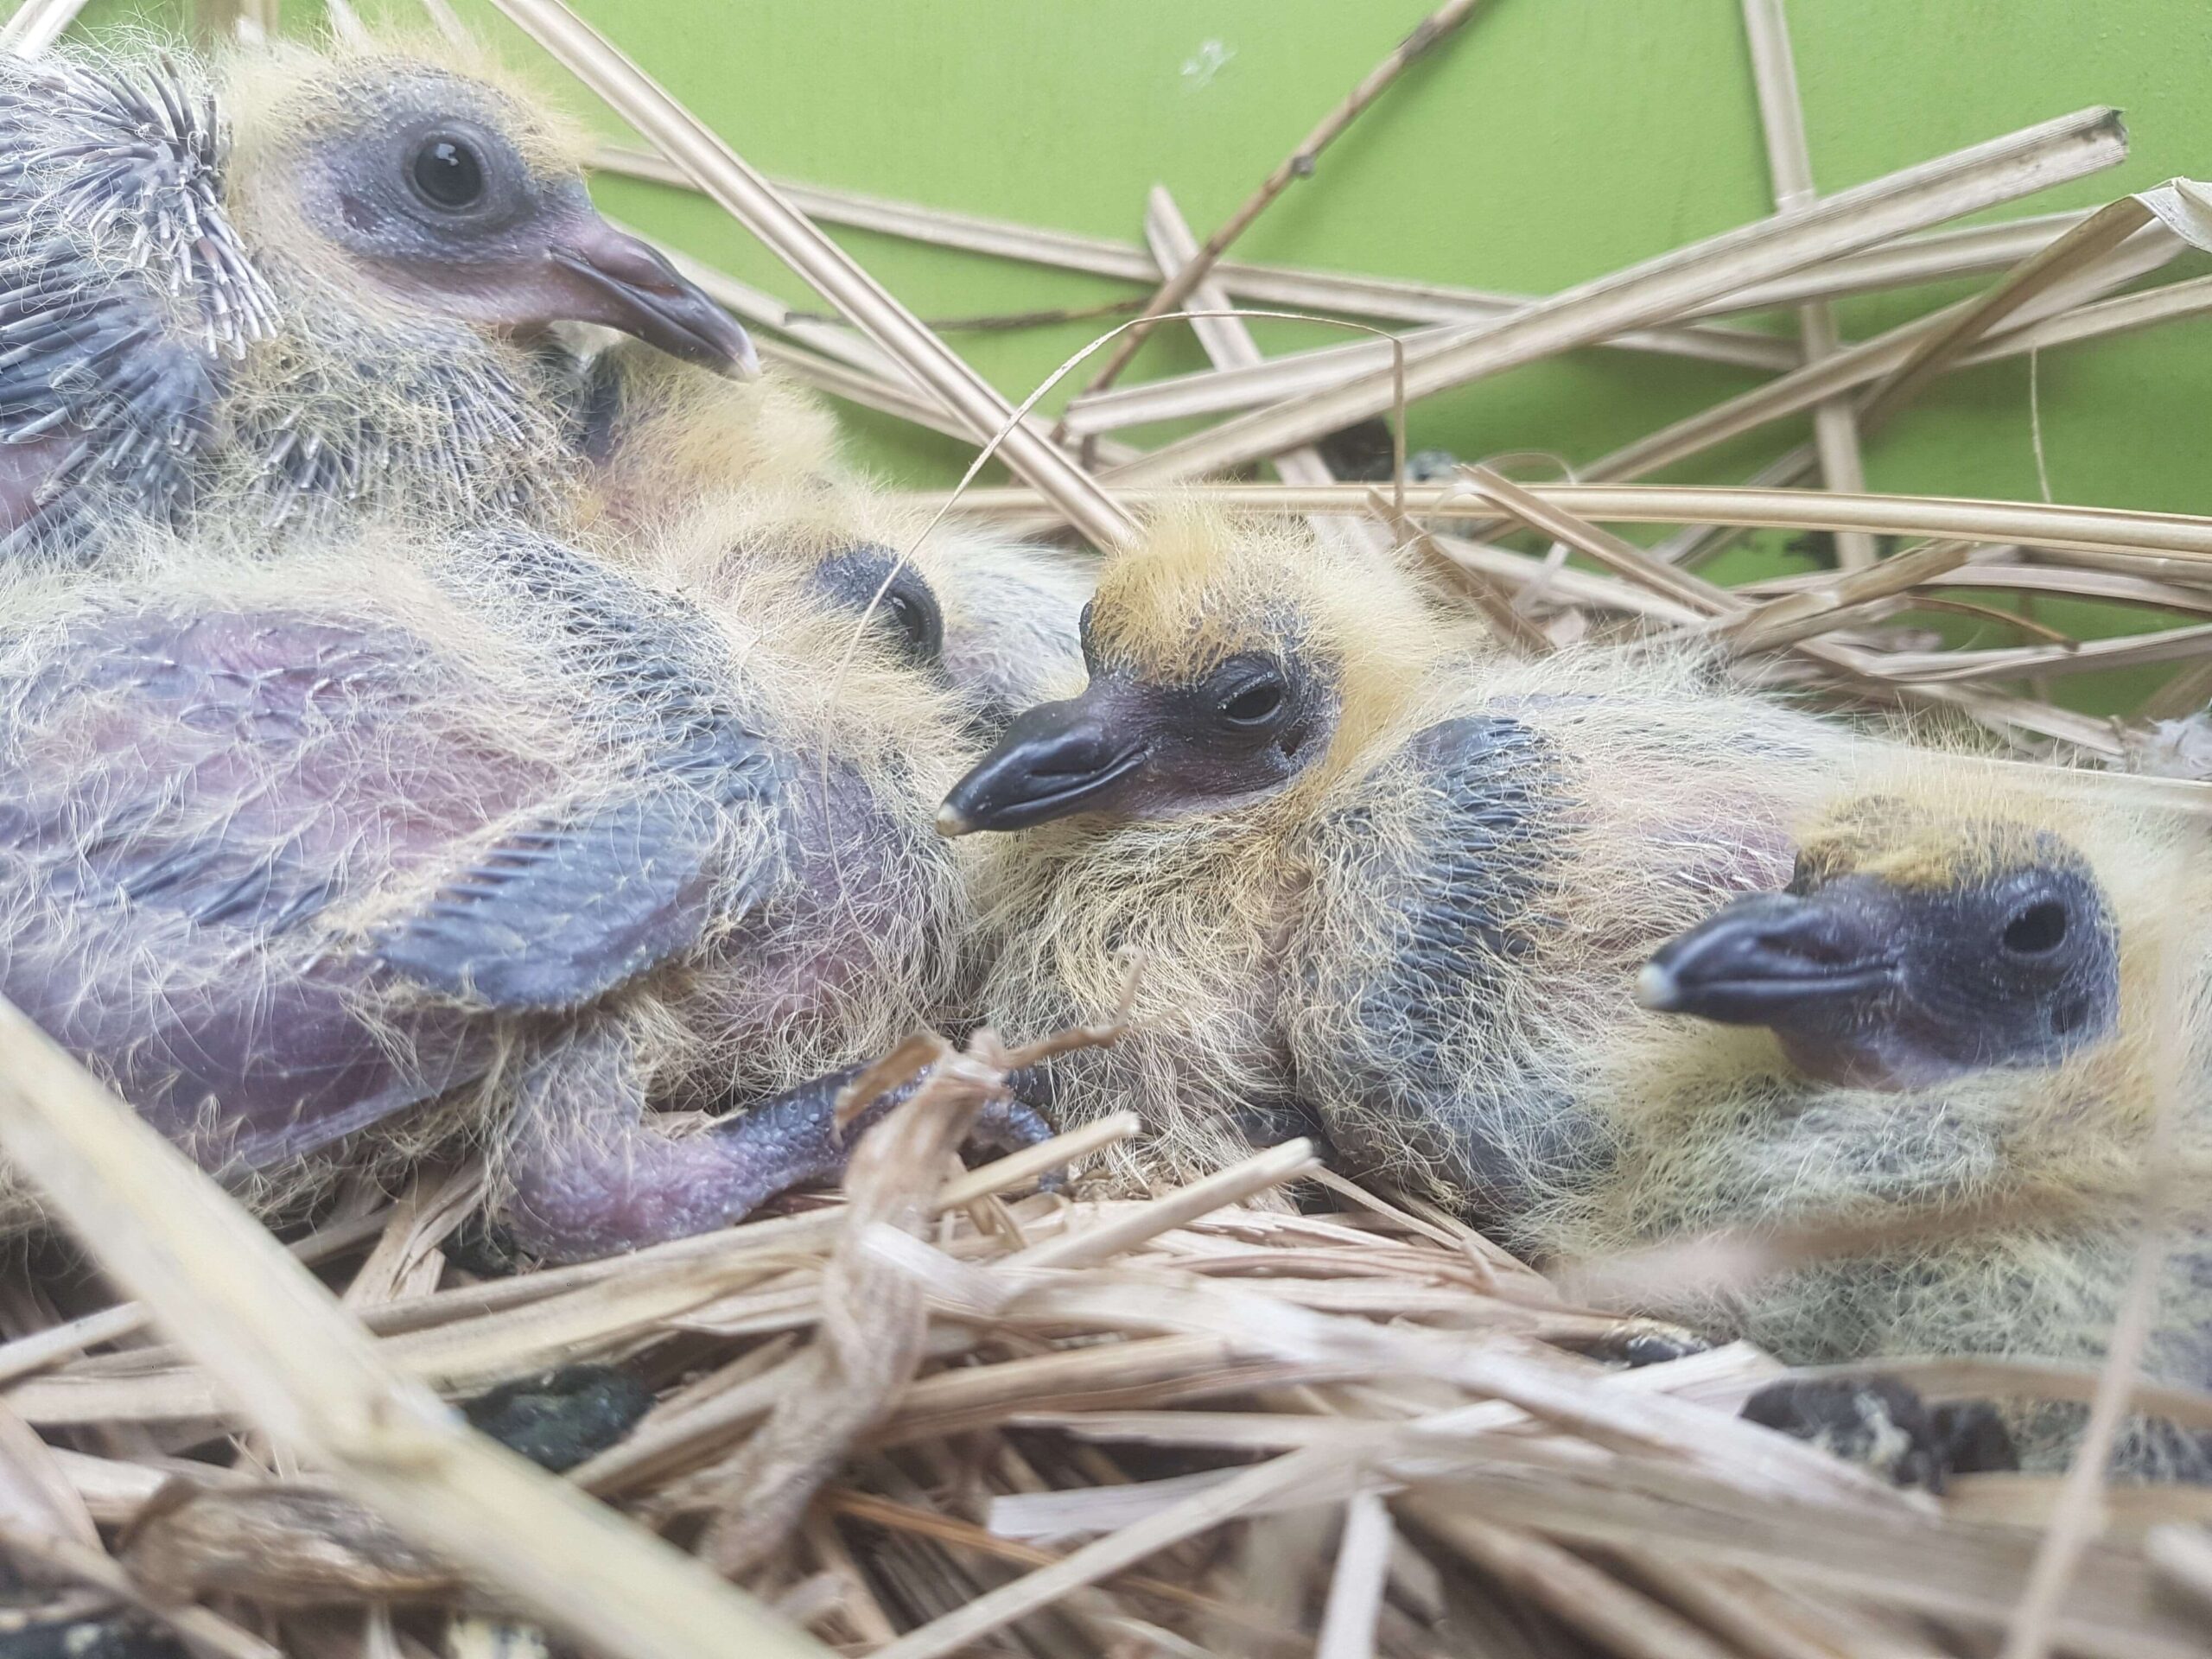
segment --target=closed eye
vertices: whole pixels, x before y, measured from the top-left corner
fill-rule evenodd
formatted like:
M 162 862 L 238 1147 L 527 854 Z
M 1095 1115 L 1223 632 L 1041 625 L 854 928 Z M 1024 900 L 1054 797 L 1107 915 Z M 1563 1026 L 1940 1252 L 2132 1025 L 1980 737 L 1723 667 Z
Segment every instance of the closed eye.
M 1270 721 L 1282 709 L 1285 691 L 1279 681 L 1262 680 L 1233 694 L 1219 706 L 1223 717 L 1231 724 L 1242 727 L 1260 726 Z

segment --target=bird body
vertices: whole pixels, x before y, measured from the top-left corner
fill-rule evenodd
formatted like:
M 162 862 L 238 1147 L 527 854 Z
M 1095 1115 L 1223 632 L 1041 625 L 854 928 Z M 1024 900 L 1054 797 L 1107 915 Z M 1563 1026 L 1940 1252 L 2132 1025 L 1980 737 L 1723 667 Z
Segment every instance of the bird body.
M 1700 982 L 1725 984 L 1716 1025 L 1662 1013 L 1629 1021 L 1616 1033 L 1589 1099 L 1605 1114 L 1612 1151 L 1605 1170 L 1584 1189 L 1530 1216 L 1535 1246 L 1568 1258 L 1599 1258 L 1713 1233 L 1849 1234 L 1860 1241 L 1826 1259 L 1792 1260 L 1744 1286 L 1707 1287 L 1694 1276 L 1663 1290 L 1663 1311 L 1753 1339 L 1802 1364 L 1923 1354 L 1990 1354 L 2094 1363 L 2104 1355 L 2141 1242 L 2139 1218 L 2163 1179 L 2200 1179 L 2212 1150 L 2212 889 L 2190 843 L 2194 828 L 2109 796 L 2052 789 L 1941 755 L 1897 755 L 1809 815 L 1797 836 L 1800 855 L 1783 909 L 1724 910 L 1656 958 L 1662 1006 L 1696 1014 L 1712 1004 Z M 2160 1300 L 2144 1372 L 2152 1379 L 2199 1389 L 2212 1384 L 2211 1236 L 2185 1184 L 2174 1195 L 2183 1219 L 2164 1243 Z M 2137 1471 L 2212 1478 L 2212 1452 L 2196 1438 L 2146 1423 L 2129 1431 L 2120 1457 Z M 2065 1453 L 2075 1418 L 2062 1410 L 2024 1413 L 2015 1425 L 2031 1463 L 2056 1463 Z M 1770 947 L 1770 966 L 1736 952 L 1748 925 Z M 1879 960 L 1885 1001 L 1875 1002 L 1856 983 Z M 1817 950 L 1771 944 L 1782 930 L 1817 940 Z
M 1 895 L 9 919 L 0 988 L 167 1133 L 267 1209 L 312 1192 L 334 1168 L 411 1154 L 461 1126 L 489 1126 L 518 1232 L 542 1254 L 583 1255 L 720 1223 L 835 1161 L 823 1075 L 874 1058 L 934 1010 L 948 982 L 958 872 L 926 824 L 954 754 L 948 706 L 908 665 L 870 645 L 846 661 L 834 696 L 822 662 L 853 637 L 853 614 L 823 601 L 804 570 L 766 563 L 722 580 L 726 607 L 702 606 L 675 536 L 658 552 L 665 588 L 547 539 L 506 530 L 435 540 L 364 530 L 278 562 L 159 537 L 91 574 L 11 573 L 0 648 Z M 760 1124 L 677 1138 L 649 1128 L 646 1104 L 706 1107 L 782 1096 Z M 15 1225 L 31 1214 L 20 1192 L 0 1208 Z
M 1085 640 L 1093 675 L 1082 699 L 1033 711 L 947 803 L 952 828 L 994 827 L 1005 801 L 1105 777 L 1104 794 L 991 849 L 976 955 L 993 963 L 983 1017 L 1018 1037 L 1109 1007 L 1131 951 L 1143 961 L 1135 1032 L 1055 1083 L 1061 1109 L 1086 1114 L 1137 1105 L 1154 1138 L 1124 1173 L 1202 1172 L 1237 1154 L 1253 1116 L 1319 1123 L 1351 1160 L 1487 1211 L 1524 1206 L 1601 1151 L 1569 1112 L 1591 1033 L 1632 1007 L 1634 971 L 1651 949 L 1731 893 L 1755 890 L 1785 868 L 1790 813 L 1853 749 L 1847 734 L 1777 704 L 1721 690 L 1691 657 L 1569 652 L 1534 662 L 1495 652 L 1478 628 L 1439 616 L 1416 578 L 1394 566 L 1319 545 L 1295 526 L 1232 524 L 1192 517 L 1166 522 L 1103 577 Z
M 625 341 L 608 346 L 571 369 L 572 445 L 586 461 L 582 494 L 594 546 L 619 559 L 639 532 L 702 501 L 715 501 L 731 530 L 732 554 L 754 557 L 785 541 L 826 550 L 838 546 L 887 550 L 923 574 L 941 607 L 942 666 L 976 734 L 995 736 L 1019 708 L 1078 688 L 1083 669 L 1076 623 L 1096 582 L 1090 561 L 1080 555 L 965 526 L 931 523 L 931 515 L 897 505 L 839 454 L 836 427 L 817 399 L 772 367 L 749 381 L 730 381 Z

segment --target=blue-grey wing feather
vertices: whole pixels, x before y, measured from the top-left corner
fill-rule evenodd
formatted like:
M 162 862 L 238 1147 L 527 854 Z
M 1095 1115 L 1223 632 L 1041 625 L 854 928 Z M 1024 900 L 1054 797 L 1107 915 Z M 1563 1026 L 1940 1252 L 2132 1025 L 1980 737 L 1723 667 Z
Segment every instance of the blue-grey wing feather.
M 321 918 L 467 830 L 485 804 L 526 798 L 538 780 L 496 758 L 454 749 L 442 765 L 396 774 L 435 741 L 423 713 L 453 690 L 421 640 L 392 632 L 276 613 L 115 613 L 73 623 L 31 668 L 0 679 L 0 898 L 10 923 L 0 940 L 0 990 L 210 1169 L 264 1168 L 302 1155 L 456 1087 L 492 1063 L 493 1033 L 463 1010 L 429 1005 L 369 1013 L 372 964 L 329 944 Z
M 506 836 L 441 887 L 429 903 L 392 925 L 375 940 L 378 956 L 390 969 L 442 994 L 508 1013 L 563 1011 L 593 1001 L 693 948 L 715 918 L 744 899 L 729 892 L 731 827 L 719 803 L 683 783 L 641 781 L 634 791 L 543 817 Z
M 1302 992 L 1316 1006 L 1344 1010 L 1299 1053 L 1300 1089 L 1321 1115 L 1339 1152 L 1357 1166 L 1394 1174 L 1416 1170 L 1441 1176 L 1485 1209 L 1503 1212 L 1526 1200 L 1528 1189 L 1592 1156 L 1585 1119 L 1496 1048 L 1471 1065 L 1470 1025 L 1494 1004 L 1548 924 L 1564 837 L 1570 830 L 1565 761 L 1535 728 L 1505 715 L 1478 715 L 1445 721 L 1418 733 L 1397 758 L 1382 799 L 1350 806 L 1331 838 L 1361 861 L 1353 875 L 1363 919 L 1356 948 L 1332 936 L 1325 956 L 1308 967 Z M 1411 822 L 1378 834 L 1377 811 L 1409 812 Z

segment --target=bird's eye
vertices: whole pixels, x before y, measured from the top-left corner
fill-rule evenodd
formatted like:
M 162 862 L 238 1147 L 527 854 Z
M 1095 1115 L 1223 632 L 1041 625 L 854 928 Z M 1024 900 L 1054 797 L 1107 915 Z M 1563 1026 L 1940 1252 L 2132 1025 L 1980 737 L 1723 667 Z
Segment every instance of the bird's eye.
M 484 164 L 475 148 L 465 140 L 448 134 L 438 134 L 423 140 L 416 149 L 408 170 L 416 192 L 430 206 L 457 213 L 474 207 L 485 197 L 486 181 Z
M 898 637 L 901 654 L 915 662 L 927 661 L 938 652 L 940 645 L 938 622 L 912 594 L 896 592 L 886 595 L 885 605 Z
M 1240 677 L 1219 693 L 1217 706 L 1221 719 L 1230 726 L 1243 729 L 1264 728 L 1276 720 L 1286 706 L 1287 689 L 1280 672 L 1270 668 L 1258 675 Z
M 2009 918 L 2001 935 L 2004 948 L 2009 954 L 2026 957 L 2042 957 L 2058 948 L 2069 934 L 2069 920 L 2066 906 L 2057 899 L 2044 898 L 2022 907 Z

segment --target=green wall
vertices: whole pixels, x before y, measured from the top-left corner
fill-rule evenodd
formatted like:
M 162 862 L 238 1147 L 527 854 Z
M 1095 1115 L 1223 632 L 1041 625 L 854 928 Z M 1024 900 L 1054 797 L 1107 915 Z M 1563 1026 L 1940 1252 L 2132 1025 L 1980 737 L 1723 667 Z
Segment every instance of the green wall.
M 1165 181 L 1203 235 L 1418 17 L 1427 0 L 582 0 L 582 10 L 755 162 L 773 174 L 1088 232 L 1135 238 L 1147 187 Z M 1248 257 L 1542 293 L 1762 215 L 1770 200 L 1737 0 L 1492 0 L 1454 41 L 1414 68 L 1240 245 Z M 2212 176 L 2212 4 L 2183 0 L 1789 0 L 1815 174 L 1830 191 L 2093 102 L 2121 105 L 2133 141 L 2124 167 L 2019 205 L 2018 213 L 2094 203 L 2179 173 Z M 2212 513 L 2202 414 L 2212 389 L 2212 321 L 2045 353 L 2039 391 L 2051 486 L 2060 499 Z M 1641 356 L 1586 351 L 1418 405 L 1411 438 L 1470 456 L 1535 448 L 1580 461 L 1753 382 L 1745 372 Z M 1872 488 L 2034 497 L 2024 361 L 1948 378 L 1871 444 Z M 847 245 L 911 307 L 931 317 L 1093 304 L 1128 296 L 1128 287 L 853 234 Z M 607 181 L 607 205 L 739 275 L 798 302 L 804 291 L 710 206 L 669 189 Z M 1104 323 L 954 337 L 982 371 L 1019 397 Z M 936 482 L 962 462 L 957 445 L 858 417 L 859 452 L 894 479 Z M 1846 334 L 1866 334 L 1956 295 L 1929 289 L 1843 307 Z M 1685 475 L 1729 482 L 1804 435 L 1791 423 Z M 1185 336 L 1147 346 L 1140 374 L 1201 366 Z M 2047 607 L 2046 620 L 2097 632 L 2150 620 Z M 1260 324 L 1269 349 L 1343 337 L 1294 324 Z M 2100 706 L 2124 706 L 2147 682 L 2069 689 Z M 175 8 L 95 0 L 93 24 Z M 1752 555 L 1763 565 L 1791 556 L 1771 543 Z

